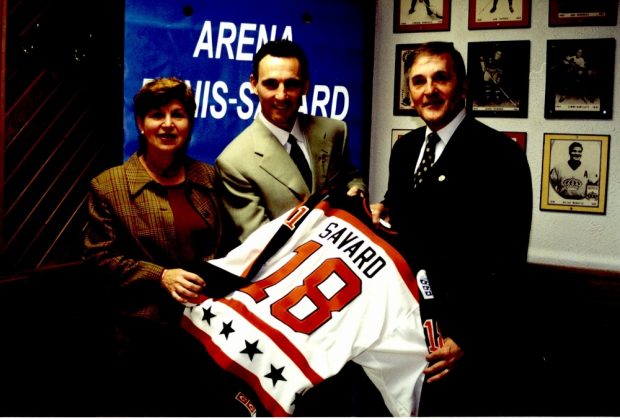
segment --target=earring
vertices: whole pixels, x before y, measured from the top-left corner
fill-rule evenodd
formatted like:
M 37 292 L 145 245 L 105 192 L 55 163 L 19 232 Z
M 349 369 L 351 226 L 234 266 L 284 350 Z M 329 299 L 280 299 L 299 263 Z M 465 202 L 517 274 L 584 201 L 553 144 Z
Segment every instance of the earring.
M 140 132 L 141 135 L 144 135 L 144 131 L 142 129 Z

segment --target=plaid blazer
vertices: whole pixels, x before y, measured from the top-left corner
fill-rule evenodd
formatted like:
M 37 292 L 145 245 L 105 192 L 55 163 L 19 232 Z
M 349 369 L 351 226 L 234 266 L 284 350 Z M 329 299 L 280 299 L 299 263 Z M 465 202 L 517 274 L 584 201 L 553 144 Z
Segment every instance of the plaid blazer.
M 88 202 L 89 220 L 84 239 L 84 258 L 110 279 L 110 289 L 122 314 L 148 318 L 164 324 L 178 321 L 182 312 L 183 306 L 175 301 L 161 285 L 160 279 L 164 268 L 189 268 L 181 264 L 177 247 L 176 233 L 172 211 L 165 188 L 152 179 L 139 161 L 137 154 L 133 154 L 124 164 L 106 170 L 91 181 Z M 191 203 L 206 222 L 211 226 L 212 238 L 205 245 L 203 261 L 224 255 L 234 244 L 229 240 L 234 234 L 225 234 L 228 227 L 232 225 L 216 193 L 216 174 L 214 166 L 188 158 L 185 164 L 187 186 Z

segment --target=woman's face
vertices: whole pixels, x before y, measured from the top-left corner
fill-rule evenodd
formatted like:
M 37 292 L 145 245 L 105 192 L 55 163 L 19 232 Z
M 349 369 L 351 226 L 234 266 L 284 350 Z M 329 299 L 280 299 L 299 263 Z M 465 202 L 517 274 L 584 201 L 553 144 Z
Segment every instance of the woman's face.
M 138 125 L 147 141 L 147 151 L 153 149 L 161 151 L 173 153 L 182 148 L 188 139 L 191 130 L 189 117 L 182 103 L 178 100 L 174 100 L 158 108 L 152 109 L 147 113 L 143 120 L 138 120 Z

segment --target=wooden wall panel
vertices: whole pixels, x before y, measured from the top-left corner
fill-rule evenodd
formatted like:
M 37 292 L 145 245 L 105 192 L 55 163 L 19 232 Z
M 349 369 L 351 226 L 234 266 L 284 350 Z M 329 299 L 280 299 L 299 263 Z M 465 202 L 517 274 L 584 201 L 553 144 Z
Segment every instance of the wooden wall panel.
M 1 184 L 2 221 L 0 259 L 0 276 L 78 261 L 81 253 L 81 234 L 85 224 L 85 203 L 88 181 L 105 168 L 121 163 L 123 142 L 122 119 L 124 1 L 107 1 L 104 7 L 97 7 L 75 0 L 2 0 L 6 7 L 6 29 L 2 76 L 5 88 L 2 107 L 3 132 L 2 149 L 3 178 Z

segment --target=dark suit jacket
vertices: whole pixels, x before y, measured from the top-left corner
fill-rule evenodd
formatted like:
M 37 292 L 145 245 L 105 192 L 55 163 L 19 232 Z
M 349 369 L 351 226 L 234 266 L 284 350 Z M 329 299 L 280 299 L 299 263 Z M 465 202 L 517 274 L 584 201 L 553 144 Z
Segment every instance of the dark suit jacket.
M 357 170 L 351 166 L 347 149 L 347 128 L 345 122 L 329 118 L 299 114 L 298 119 L 300 127 L 308 141 L 313 162 L 313 190 L 309 190 L 295 164 L 277 139 L 259 119 L 255 120 L 230 143 L 216 159 L 216 165 L 224 185 L 223 201 L 239 232 L 239 238 L 243 240 L 260 225 L 281 215 L 303 201 L 312 193 L 324 187 L 327 181 L 339 171 L 350 172 L 349 187 L 356 185 L 365 188 L 364 183 Z
M 519 274 L 526 265 L 532 210 L 532 188 L 530 171 L 525 153 L 507 136 L 471 118 L 467 117 L 456 130 L 440 157 L 430 170 L 430 176 L 415 191 L 412 186 L 415 163 L 424 139 L 425 127 L 417 129 L 400 138 L 395 144 L 391 154 L 388 190 L 384 202 L 390 210 L 392 226 L 400 232 L 401 246 L 415 272 L 421 268 L 426 269 L 434 291 L 441 302 L 440 326 L 446 336 L 452 337 L 465 351 L 483 349 L 491 336 L 499 337 L 505 330 L 505 339 L 512 340 L 515 336 L 510 320 L 499 314 L 508 314 L 508 300 L 522 293 Z M 489 320 L 482 326 L 481 319 Z

